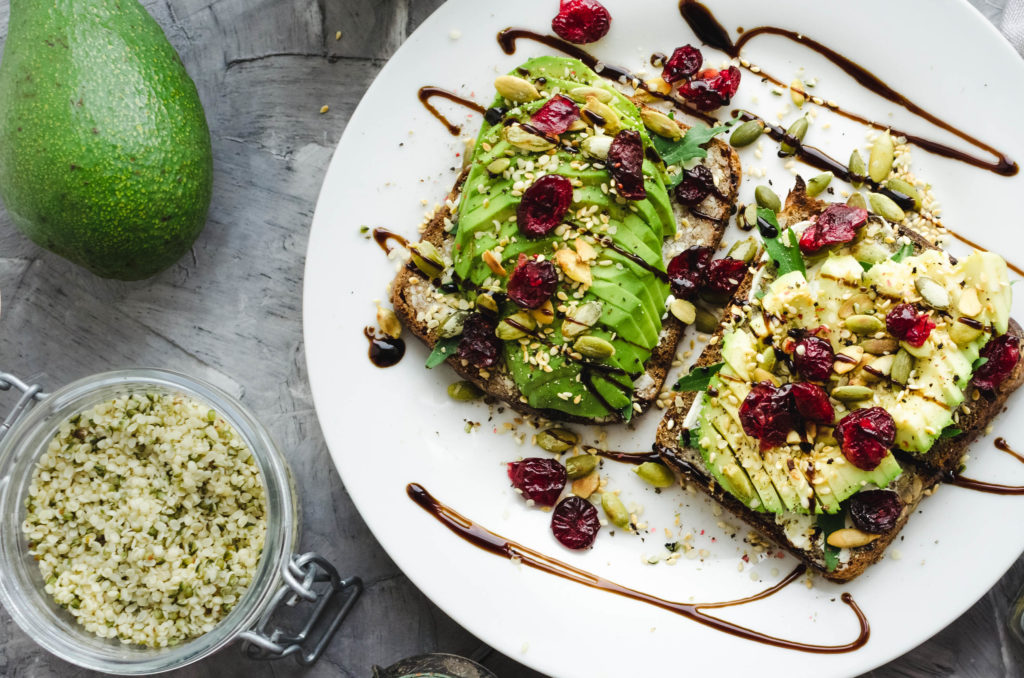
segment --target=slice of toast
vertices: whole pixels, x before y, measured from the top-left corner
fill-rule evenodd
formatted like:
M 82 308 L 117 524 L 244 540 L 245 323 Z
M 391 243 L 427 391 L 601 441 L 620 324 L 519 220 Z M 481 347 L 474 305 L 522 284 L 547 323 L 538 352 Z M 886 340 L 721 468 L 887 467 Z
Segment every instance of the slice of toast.
M 1008 396 L 1024 382 L 1024 361 L 1020 361 L 995 395 L 972 400 L 970 386 L 964 403 L 970 403 L 970 412 L 960 412 L 958 426 L 963 432 L 955 437 L 939 439 L 926 456 L 910 458 L 901 454 L 899 459 L 903 472 L 889 487 L 899 493 L 906 506 L 895 528 L 865 546 L 842 550 L 840 564 L 831 572 L 827 571 L 821 536 L 806 538 L 806 533 L 793 528 L 800 520 L 793 514 L 778 514 L 789 518 L 778 519 L 776 514 L 759 512 L 749 508 L 719 485 L 708 470 L 700 452 L 682 443 L 685 438 L 684 422 L 698 393 L 681 393 L 667 411 L 658 429 L 655 449 L 665 461 L 688 481 L 830 580 L 840 583 L 850 581 L 883 556 L 885 549 L 896 537 L 919 503 L 948 474 L 957 470 L 970 442 L 980 434 L 1002 408 Z M 807 196 L 803 181 L 798 178 L 796 186 L 787 198 L 784 210 L 778 215 L 780 225 L 789 226 L 821 212 L 827 204 Z M 707 366 L 722 362 L 721 344 L 724 327 L 720 326 L 695 366 Z M 936 248 L 917 233 L 899 228 L 900 233 L 910 239 L 917 252 Z M 735 300 L 748 299 L 755 282 L 755 270 L 751 269 L 736 293 Z M 1011 320 L 1009 332 L 1022 337 L 1021 327 Z
M 692 246 L 717 248 L 733 211 L 741 179 L 739 157 L 728 143 L 716 138 L 707 145 L 708 156 L 701 161 L 715 176 L 718 189 L 695 207 L 687 207 L 673 200 L 673 209 L 677 224 L 677 238 L 664 241 L 663 258 L 666 263 L 677 254 Z M 407 266 L 400 271 L 392 283 L 390 295 L 395 311 L 403 325 L 433 349 L 439 338 L 438 326 L 431 322 L 431 306 L 436 303 L 436 287 L 414 268 Z M 560 411 L 535 409 L 527 403 L 512 378 L 502 365 L 489 369 L 479 369 L 454 356 L 445 360 L 461 377 L 474 383 L 487 395 L 503 401 L 521 413 L 559 420 L 601 424 L 622 422 L 622 415 L 613 415 L 597 420 L 578 417 Z M 634 383 L 634 409 L 643 414 L 657 397 L 675 357 L 677 345 L 686 327 L 669 313 L 664 319 L 658 343 L 646 364 L 646 371 Z M 427 223 L 421 234 L 422 240 L 429 241 L 447 256 L 451 251 L 454 236 L 446 228 L 453 218 L 452 206 L 457 204 L 466 174 L 465 170 L 457 180 L 445 203 Z M 683 131 L 689 128 L 684 123 L 676 122 Z

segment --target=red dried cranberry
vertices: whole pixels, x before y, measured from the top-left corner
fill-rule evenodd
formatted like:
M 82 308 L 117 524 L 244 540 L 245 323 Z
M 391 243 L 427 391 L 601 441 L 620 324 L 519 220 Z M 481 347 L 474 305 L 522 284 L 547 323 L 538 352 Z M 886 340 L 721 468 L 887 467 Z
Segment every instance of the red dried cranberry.
M 491 367 L 498 363 L 502 347 L 502 341 L 495 336 L 496 325 L 495 321 L 477 312 L 466 319 L 461 339 L 458 346 L 457 353 L 458 357 L 467 361 L 472 365 L 482 368 Z
M 971 382 L 979 389 L 994 392 L 1005 379 L 1010 375 L 1020 358 L 1020 341 L 1015 335 L 1004 334 L 989 341 L 980 351 L 980 357 L 988 359 L 975 372 Z
M 729 104 L 736 92 L 740 82 L 741 74 L 738 68 L 731 65 L 728 69 L 721 71 L 708 70 L 701 73 L 696 77 L 684 83 L 679 89 L 680 94 L 695 105 L 700 110 L 712 110 Z
M 667 268 L 667 274 L 669 278 L 673 295 L 678 298 L 691 299 L 696 298 L 700 283 L 711 260 L 712 252 L 711 247 L 693 246 L 673 258 Z
M 673 54 L 665 63 L 661 78 L 668 83 L 673 83 L 681 80 L 688 79 L 697 74 L 703 62 L 703 56 L 699 49 L 688 44 L 674 50 Z
M 520 231 L 526 236 L 532 238 L 542 237 L 558 226 L 567 212 L 572 202 L 573 192 L 570 180 L 558 174 L 547 174 L 538 179 L 525 190 L 517 209 L 517 224 Z
M 610 146 L 608 154 L 608 167 L 611 175 L 615 182 L 618 194 L 628 200 L 643 200 L 646 196 L 642 167 L 644 156 L 644 152 L 640 133 L 634 130 L 623 130 L 616 135 Z
M 552 21 L 552 30 L 563 39 L 576 44 L 584 44 L 594 42 L 605 36 L 610 28 L 611 16 L 606 8 L 600 3 L 595 0 L 561 0 L 559 13 Z
M 823 381 L 828 378 L 831 372 L 835 358 L 833 349 L 829 341 L 815 336 L 808 336 L 798 341 L 795 346 L 793 354 L 793 359 L 797 372 L 805 379 L 817 381 Z
M 517 266 L 509 277 L 506 291 L 510 300 L 523 308 L 534 309 L 538 308 L 548 300 L 555 291 L 558 281 L 557 273 L 553 264 L 548 260 L 540 261 L 528 257 L 524 254 L 520 254 Z
M 555 537 L 560 543 L 568 548 L 577 550 L 592 547 L 600 527 L 600 522 L 597 510 L 590 502 L 576 495 L 570 495 L 562 500 L 555 508 L 552 515 L 551 528 Z
M 920 347 L 924 344 L 931 332 L 936 326 L 927 313 L 919 313 L 913 304 L 900 304 L 891 310 L 886 317 L 886 326 L 888 330 L 894 337 L 907 342 L 914 347 Z
M 708 267 L 703 280 L 703 291 L 715 297 L 731 298 L 736 291 L 745 276 L 747 265 L 746 261 L 725 257 L 720 259 L 712 261 Z
M 792 400 L 794 408 L 804 420 L 827 425 L 834 424 L 835 415 L 834 410 L 824 389 L 816 384 L 805 382 L 795 382 L 781 387 L 782 391 L 787 391 Z
M 521 461 L 508 463 L 508 474 L 513 486 L 521 492 L 525 498 L 532 500 L 537 504 L 544 506 L 554 506 L 567 481 L 567 473 L 565 467 L 554 459 L 538 458 L 526 458 Z
M 877 534 L 888 532 L 895 528 L 903 512 L 904 502 L 896 491 L 885 489 L 876 489 L 857 492 L 852 496 L 848 504 L 850 517 L 855 526 L 865 532 Z
M 578 107 L 571 99 L 559 94 L 548 100 L 531 118 L 530 124 L 539 131 L 549 135 L 558 135 L 566 132 L 573 123 L 580 118 L 580 111 Z
M 894 420 L 887 411 L 879 407 L 871 407 L 851 412 L 840 421 L 835 432 L 844 456 L 855 466 L 866 471 L 874 470 L 886 455 L 894 441 L 896 430 Z
M 750 436 L 759 440 L 761 449 L 767 449 L 785 443 L 788 432 L 794 429 L 795 423 L 788 390 L 779 389 L 767 381 L 754 385 L 744 400 L 739 411 L 740 422 L 745 433 Z
M 867 222 L 868 213 L 865 209 L 853 207 L 843 204 L 832 204 L 816 218 L 814 222 L 804 230 L 799 242 L 800 249 L 806 253 L 816 252 L 824 247 L 849 242 L 855 238 L 857 230 Z
M 689 170 L 684 170 L 682 181 L 675 187 L 675 196 L 680 203 L 692 207 L 703 201 L 715 188 L 713 175 L 709 169 L 703 165 L 697 165 Z

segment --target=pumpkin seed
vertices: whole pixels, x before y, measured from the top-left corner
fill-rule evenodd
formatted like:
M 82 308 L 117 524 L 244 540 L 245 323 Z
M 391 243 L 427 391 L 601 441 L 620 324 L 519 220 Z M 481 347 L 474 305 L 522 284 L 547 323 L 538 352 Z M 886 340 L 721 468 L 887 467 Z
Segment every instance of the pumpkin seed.
M 777 387 L 779 384 L 779 380 L 770 372 L 761 367 L 756 367 L 752 373 L 753 378 L 755 382 L 761 382 L 768 381 Z
M 857 313 L 863 313 L 872 307 L 873 303 L 869 295 L 864 293 L 860 293 L 850 297 L 841 304 L 837 314 L 840 319 L 845 319 Z
M 585 103 L 587 99 L 592 96 L 605 103 L 612 101 L 613 96 L 611 92 L 602 88 L 585 86 L 575 88 L 569 91 L 569 96 L 575 100 Z
M 520 77 L 509 75 L 502 75 L 495 79 L 494 86 L 500 96 L 512 102 L 519 103 L 526 103 L 540 98 L 540 94 L 534 84 Z
M 512 145 L 520 149 L 532 152 L 542 152 L 554 148 L 554 143 L 542 137 L 527 131 L 519 124 L 514 124 L 504 128 L 503 133 L 506 140 Z
M 806 96 L 803 83 L 798 79 L 794 79 L 790 85 L 790 94 L 793 102 L 799 109 L 806 101 Z
M 573 480 L 589 475 L 596 468 L 598 461 L 597 456 L 590 454 L 584 454 L 567 459 L 565 464 L 568 477 Z
M 901 349 L 905 351 L 915 358 L 928 358 L 933 351 L 934 350 L 929 342 L 927 342 L 918 347 L 913 345 L 906 341 L 901 341 L 900 343 Z
M 712 334 L 716 331 L 718 324 L 718 320 L 714 314 L 702 308 L 698 307 L 696 311 L 695 326 L 699 332 L 707 334 Z
M 926 303 L 933 308 L 939 310 L 944 310 L 949 307 L 950 299 L 949 294 L 945 287 L 928 277 L 923 276 L 915 279 L 915 287 Z
M 968 287 L 962 292 L 958 302 L 958 308 L 963 315 L 970 317 L 974 317 L 981 313 L 982 309 L 982 305 L 976 288 L 972 287 Z
M 671 487 L 675 482 L 675 476 L 665 465 L 655 462 L 646 462 L 635 467 L 634 472 L 643 480 L 654 487 L 661 488 Z
M 510 158 L 506 157 L 501 157 L 492 161 L 487 167 L 488 172 L 493 175 L 501 175 L 510 166 L 511 162 Z
M 666 115 L 652 108 L 643 107 L 640 112 L 642 121 L 646 127 L 657 135 L 673 140 L 679 140 L 682 136 L 683 132 L 679 125 Z
M 562 428 L 552 428 L 539 432 L 536 437 L 536 444 L 546 451 L 559 454 L 568 450 L 576 446 L 579 442 L 579 436 L 574 432 L 570 430 Z
M 890 373 L 890 377 L 893 382 L 905 386 L 908 380 L 914 364 L 914 358 L 903 348 L 897 353 L 892 365 Z
M 444 269 L 444 261 L 438 249 L 430 241 L 422 241 L 409 246 L 412 262 L 424 275 L 431 279 L 438 277 Z
M 845 327 L 856 334 L 867 335 L 871 335 L 884 329 L 885 325 L 879 318 L 873 315 L 861 314 L 856 314 L 849 317 L 844 321 Z
M 772 372 L 776 366 L 777 358 L 773 348 L 770 347 L 757 356 L 757 363 L 759 366 L 767 371 Z
M 870 338 L 863 341 L 860 345 L 864 348 L 865 352 L 874 355 L 884 355 L 894 353 L 898 350 L 899 346 L 898 341 L 892 338 Z
M 496 313 L 498 312 L 498 306 L 492 295 L 488 293 L 483 293 L 478 295 L 475 302 L 477 307 Z
M 854 548 L 867 545 L 876 540 L 881 535 L 867 533 L 855 528 L 843 528 L 830 533 L 827 539 L 827 543 L 831 546 L 838 548 Z
M 465 322 L 469 315 L 468 311 L 455 311 L 447 317 L 440 327 L 439 333 L 442 338 L 450 338 L 462 334 Z
M 527 336 L 528 332 L 532 332 L 536 327 L 536 322 L 532 315 L 527 311 L 520 311 L 499 322 L 496 328 L 495 333 L 498 338 L 506 341 L 519 339 Z
M 949 329 L 949 337 L 959 346 L 964 346 L 975 340 L 981 335 L 983 330 L 979 328 L 975 328 L 958 321 L 951 322 Z
M 798 142 L 802 142 L 805 137 L 809 127 L 809 123 L 806 117 L 801 117 L 792 123 L 786 131 L 786 136 L 794 139 Z M 797 149 L 787 142 L 783 141 L 780 147 L 783 155 L 793 155 Z
M 453 399 L 459 401 L 472 401 L 478 399 L 483 395 L 483 391 L 470 381 L 458 381 L 449 385 L 447 389 L 448 395 Z
M 806 190 L 807 194 L 811 196 L 816 196 L 822 193 L 827 188 L 834 177 L 833 173 L 828 171 L 811 178 L 807 183 Z
M 781 211 L 781 201 L 777 194 L 770 188 L 764 185 L 760 185 L 755 188 L 755 199 L 758 205 L 763 208 L 770 209 L 775 212 Z
M 744 223 L 739 226 L 744 230 L 751 230 L 757 226 L 757 206 L 755 202 L 746 206 L 743 213 L 744 219 Z
M 886 179 L 890 173 L 892 169 L 894 161 L 894 146 L 890 133 L 886 132 L 877 137 L 871 147 L 868 162 L 868 175 L 874 181 L 879 183 Z
M 602 508 L 611 523 L 622 529 L 629 525 L 630 519 L 629 513 L 620 498 L 612 492 L 604 492 L 601 496 L 601 500 Z
M 736 148 L 748 146 L 758 140 L 764 130 L 764 122 L 760 120 L 749 120 L 736 128 L 730 136 L 730 144 Z
M 595 325 L 600 318 L 603 310 L 603 306 L 602 302 L 596 301 L 590 301 L 575 307 L 570 307 L 566 314 L 566 319 L 562 325 L 562 335 L 567 338 L 571 338 L 583 333 Z
M 380 328 L 384 333 L 393 338 L 399 338 L 402 332 L 402 328 L 401 324 L 393 310 L 389 308 L 378 306 L 376 315 L 378 324 Z
M 620 119 L 616 111 L 595 96 L 588 96 L 585 105 L 582 110 L 583 117 L 596 127 L 602 127 L 610 134 L 617 132 L 621 127 Z
M 747 263 L 753 261 L 759 249 L 757 241 L 753 238 L 748 238 L 735 242 L 728 251 L 727 256 L 731 258 L 741 260 Z
M 855 402 L 865 400 L 869 398 L 873 395 L 874 391 L 869 387 L 857 385 L 836 386 L 832 391 L 831 396 L 836 399 L 842 402 Z
M 866 201 L 864 197 L 861 193 L 852 193 L 846 203 L 848 206 L 863 209 L 867 209 L 867 205 Z
M 869 196 L 869 201 L 873 212 L 891 222 L 899 222 L 905 219 L 906 214 L 890 197 L 877 193 L 871 193 Z
M 896 178 L 892 178 L 885 181 L 885 186 L 890 189 L 896 191 L 905 195 L 909 198 L 913 200 L 914 204 L 913 210 L 918 211 L 921 209 L 923 202 L 921 194 L 915 186 L 901 179 Z
M 686 325 L 692 325 L 696 317 L 696 308 L 693 303 L 685 299 L 674 299 L 670 305 L 669 309 L 673 316 Z
M 573 349 L 578 353 L 586 357 L 599 360 L 609 358 L 615 354 L 615 347 L 608 341 L 599 337 L 586 335 L 579 338 L 573 343 Z
M 595 135 L 585 138 L 581 143 L 581 147 L 586 155 L 602 160 L 607 159 L 610 146 L 614 137 L 603 135 Z
M 867 166 L 862 156 L 858 150 L 854 149 L 851 154 L 848 166 L 849 173 L 851 174 L 850 182 L 854 187 L 859 188 L 863 185 L 863 178 L 866 177 L 867 170 Z

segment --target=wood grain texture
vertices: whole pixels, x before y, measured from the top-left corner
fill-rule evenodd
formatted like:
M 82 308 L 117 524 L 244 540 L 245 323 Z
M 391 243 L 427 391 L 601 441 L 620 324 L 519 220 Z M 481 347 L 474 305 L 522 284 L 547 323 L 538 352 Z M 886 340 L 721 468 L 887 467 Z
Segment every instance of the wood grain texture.
M 361 574 L 368 590 L 318 666 L 304 671 L 289 661 L 266 665 L 245 661 L 234 647 L 173 675 L 182 678 L 367 676 L 372 664 L 386 665 L 408 655 L 436 650 L 472 655 L 482 644 L 435 607 L 402 575 L 367 530 L 335 472 L 319 429 L 308 385 L 301 334 L 301 285 L 307 236 L 319 188 L 334 147 L 361 96 L 387 58 L 442 0 L 146 0 L 142 2 L 164 28 L 196 81 L 211 127 L 215 157 L 215 191 L 208 225 L 189 256 L 158 277 L 142 283 L 105 282 L 34 246 L 14 230 L 0 209 L 0 366 L 53 387 L 95 372 L 132 365 L 159 365 L 209 380 L 240 397 L 261 418 L 287 454 L 296 476 L 305 515 L 302 548 L 322 552 L 346 574 Z M 1005 629 L 1006 610 L 1024 576 L 1021 560 L 986 597 L 935 638 L 870 676 L 1014 676 L 1024 674 L 1024 665 Z M 0 675 L 15 678 L 77 678 L 93 675 L 46 655 L 0 611 Z M 520 678 L 540 675 L 494 652 L 483 661 L 500 676 Z M 0 0 L 0 42 L 6 34 L 9 0 Z M 996 19 L 1002 2 L 974 0 Z M 11 394 L 0 393 L 0 412 L 12 405 Z

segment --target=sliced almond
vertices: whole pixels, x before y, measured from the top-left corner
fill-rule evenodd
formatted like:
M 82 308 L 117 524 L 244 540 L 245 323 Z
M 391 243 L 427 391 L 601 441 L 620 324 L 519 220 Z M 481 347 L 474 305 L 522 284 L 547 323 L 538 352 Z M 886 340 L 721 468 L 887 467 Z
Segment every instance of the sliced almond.
M 400 322 L 392 309 L 378 306 L 376 314 L 378 325 L 384 333 L 393 338 L 399 338 L 402 332 L 402 327 Z
M 588 475 L 573 481 L 572 489 L 572 493 L 584 499 L 589 498 L 597 489 L 600 483 L 599 473 L 595 470 Z
M 562 248 L 555 253 L 554 258 L 567 277 L 583 285 L 588 288 L 592 283 L 592 276 L 590 266 L 584 262 L 578 253 L 568 248 Z
M 513 102 L 522 103 L 533 101 L 540 98 L 540 94 L 536 87 L 530 82 L 522 78 L 509 75 L 503 75 L 496 78 L 494 84 L 495 88 L 500 96 Z
M 501 258 L 491 250 L 487 250 L 482 255 L 482 259 L 491 270 L 497 275 L 501 277 L 507 276 L 507 272 L 501 264 Z
M 554 309 L 552 301 L 548 299 L 541 306 L 536 309 L 531 310 L 531 313 L 538 324 L 543 325 L 551 324 L 555 317 Z
M 973 287 L 968 287 L 962 293 L 959 299 L 958 304 L 959 309 L 962 314 L 969 317 L 974 317 L 981 313 L 982 309 L 982 305 L 979 298 L 977 289 Z
M 658 101 L 662 98 L 656 95 L 666 96 L 671 94 L 672 90 L 672 86 L 659 76 L 644 81 L 644 86 L 636 90 L 635 97 L 642 102 L 647 103 Z
M 867 533 L 855 528 L 845 528 L 832 532 L 827 539 L 828 544 L 837 548 L 855 548 L 869 544 L 877 539 L 880 535 Z
M 851 371 L 857 367 L 864 355 L 864 349 L 860 346 L 848 346 L 837 352 L 837 357 L 833 365 L 833 371 L 837 374 L 845 374 Z M 846 356 L 843 358 L 838 356 Z
M 576 251 L 580 258 L 585 262 L 596 260 L 597 256 L 597 252 L 592 245 L 582 238 L 577 238 L 574 243 Z

